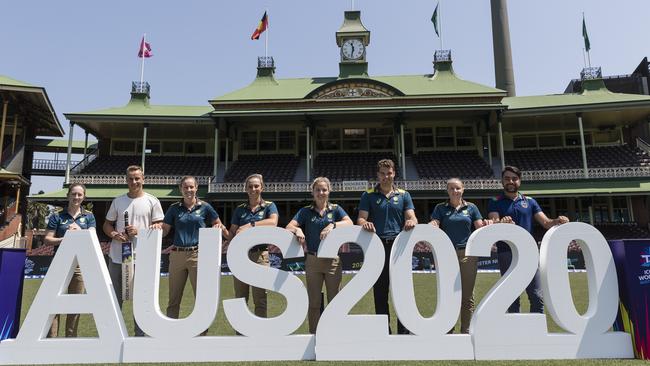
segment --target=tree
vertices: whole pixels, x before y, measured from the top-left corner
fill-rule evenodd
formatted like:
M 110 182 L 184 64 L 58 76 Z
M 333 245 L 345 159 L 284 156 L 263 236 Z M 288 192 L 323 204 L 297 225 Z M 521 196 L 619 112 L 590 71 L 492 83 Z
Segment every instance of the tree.
M 45 229 L 47 225 L 46 219 L 50 215 L 51 211 L 50 207 L 46 204 L 39 202 L 33 202 L 29 201 L 27 206 L 27 210 L 26 229 Z

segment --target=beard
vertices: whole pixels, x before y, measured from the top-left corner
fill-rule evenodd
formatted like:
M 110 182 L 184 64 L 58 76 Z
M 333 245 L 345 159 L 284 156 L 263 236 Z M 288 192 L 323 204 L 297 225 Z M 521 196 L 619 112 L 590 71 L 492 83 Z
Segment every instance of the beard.
M 517 188 L 516 186 L 512 184 L 509 184 L 504 186 L 504 190 L 509 193 L 512 193 L 517 192 Z

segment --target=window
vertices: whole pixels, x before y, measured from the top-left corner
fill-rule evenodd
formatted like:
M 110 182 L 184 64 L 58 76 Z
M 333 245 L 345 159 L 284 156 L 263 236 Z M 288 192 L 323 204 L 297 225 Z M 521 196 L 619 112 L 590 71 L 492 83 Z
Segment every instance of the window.
M 469 126 L 456 127 L 456 146 L 462 147 L 469 146 L 474 146 L 474 136 L 473 127 Z
M 565 140 L 566 146 L 570 147 L 571 146 L 580 146 L 581 144 L 580 137 L 578 133 L 574 133 L 576 134 L 566 134 L 565 136 Z M 585 145 L 592 145 L 591 133 L 585 133 L 584 135 Z
M 135 153 L 135 149 L 136 145 L 135 141 L 131 141 L 117 140 L 118 141 L 113 141 L 113 152 L 120 153 L 127 153 L 131 154 Z
M 197 155 L 197 154 L 204 155 L 206 154 L 206 143 L 201 141 L 199 142 L 195 142 L 197 141 L 189 142 L 189 141 L 185 143 L 185 152 L 186 154 L 190 154 Z
M 276 135 L 276 131 L 260 131 L 259 148 L 260 151 L 276 151 L 277 143 Z
M 613 217 L 613 222 L 618 222 L 620 223 L 631 222 L 626 197 L 622 197 L 612 197 Z
M 537 139 L 535 135 L 520 135 L 516 136 L 513 136 L 513 147 L 516 149 L 533 148 L 537 147 Z
M 436 147 L 454 147 L 454 134 L 453 127 L 436 127 Z
M 340 137 L 341 129 L 318 129 L 316 134 L 317 138 L 317 149 L 323 151 L 336 151 L 340 150 Z
M 393 148 L 393 132 L 391 128 L 369 128 L 370 144 L 370 149 L 380 149 L 385 150 Z
M 161 144 L 159 141 L 147 141 L 146 153 L 149 154 L 159 155 L 160 154 L 160 150 Z M 142 149 L 142 141 L 138 141 L 137 144 L 136 148 L 138 153 L 141 153 Z
M 343 150 L 368 150 L 367 129 L 343 129 Z
M 256 151 L 257 149 L 257 132 L 255 131 L 247 131 L 241 133 L 241 150 L 247 150 L 252 151 L 250 150 Z
M 278 136 L 278 141 L 279 147 L 278 145 L 279 150 L 293 150 L 295 149 L 296 137 L 295 131 L 279 131 Z
M 179 141 L 164 141 L 163 144 L 163 153 L 168 155 L 181 154 L 183 153 L 183 142 Z
M 550 135 L 552 134 L 542 134 L 538 136 L 539 142 L 539 147 L 562 147 L 562 136 L 558 134 Z
M 433 134 L 431 128 L 415 128 L 416 138 L 416 146 L 419 148 L 430 148 L 434 146 L 433 141 Z
M 607 144 L 618 143 L 620 139 L 620 131 L 618 130 L 611 130 L 609 131 L 598 131 L 593 133 L 594 137 L 594 142 L 597 144 Z

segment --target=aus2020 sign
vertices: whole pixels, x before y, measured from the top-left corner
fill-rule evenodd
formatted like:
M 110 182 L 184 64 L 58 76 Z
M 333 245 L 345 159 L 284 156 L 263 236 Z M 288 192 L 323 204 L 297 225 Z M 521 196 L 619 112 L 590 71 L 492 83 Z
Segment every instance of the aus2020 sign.
M 488 292 L 477 307 L 471 322 L 470 334 L 445 334 L 456 322 L 460 311 L 461 291 L 458 261 L 451 242 L 443 231 L 428 225 L 420 225 L 396 238 L 389 258 L 385 258 L 382 244 L 377 236 L 356 226 L 334 229 L 322 243 L 318 252 L 318 257 L 335 257 L 342 243 L 355 242 L 364 250 L 363 267 L 325 309 L 315 335 L 291 334 L 305 321 L 308 305 L 307 292 L 301 280 L 291 273 L 255 264 L 248 259 L 248 250 L 257 244 L 272 243 L 279 247 L 286 259 L 305 255 L 293 235 L 281 228 L 256 227 L 239 234 L 230 245 L 227 257 L 230 268 L 239 279 L 252 285 L 280 293 L 287 299 L 284 313 L 272 318 L 260 318 L 251 313 L 241 298 L 223 300 L 224 312 L 232 327 L 244 336 L 198 336 L 215 318 L 219 304 L 220 284 L 219 278 L 221 238 L 218 229 L 201 229 L 196 303 L 192 313 L 184 319 L 171 319 L 162 314 L 158 300 L 160 272 L 161 232 L 157 230 L 140 230 L 133 304 L 135 318 L 148 337 L 129 337 L 95 234 L 87 231 L 68 232 L 29 310 L 17 338 L 0 343 L 0 364 L 147 362 L 188 362 L 254 360 L 395 360 L 632 358 L 633 354 L 630 334 L 610 331 L 618 306 L 618 285 L 611 253 L 603 236 L 594 227 L 581 223 L 569 223 L 551 229 L 545 234 L 540 251 L 528 232 L 515 225 L 495 224 L 477 230 L 470 237 L 466 251 L 468 255 L 487 256 L 495 241 L 504 240 L 512 247 L 513 257 L 511 268 Z M 423 317 L 417 309 L 411 274 L 411 252 L 418 241 L 431 243 L 437 270 L 437 305 L 432 317 Z M 386 315 L 350 315 L 350 310 L 372 286 L 381 271 L 384 260 L 390 261 L 391 294 L 396 314 L 412 335 L 389 335 Z M 509 314 L 505 311 L 532 279 L 539 265 L 541 272 L 545 302 L 549 313 L 565 333 L 549 333 L 544 314 Z M 589 309 L 583 314 L 578 313 L 573 303 L 566 265 L 567 247 L 572 240 L 578 240 L 584 253 L 588 277 Z M 95 338 L 44 338 L 54 314 L 92 313 L 99 336 Z M 63 293 L 78 263 L 84 276 L 87 294 L 73 295 Z

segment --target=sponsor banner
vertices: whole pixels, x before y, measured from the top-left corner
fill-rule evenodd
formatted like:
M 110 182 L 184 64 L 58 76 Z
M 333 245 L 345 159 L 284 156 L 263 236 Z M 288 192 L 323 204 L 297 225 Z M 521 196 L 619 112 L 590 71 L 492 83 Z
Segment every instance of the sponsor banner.
M 636 239 L 634 240 L 622 240 L 610 241 L 610 245 L 617 270 L 619 287 L 619 295 L 620 301 L 619 310 L 614 328 L 616 330 L 624 330 L 632 335 L 633 343 L 636 357 L 642 359 L 650 359 L 650 330 L 648 325 L 650 321 L 648 314 L 650 303 L 650 239 Z
M 24 276 L 23 276 L 26 252 L 25 249 L 15 249 L 0 249 L 0 341 L 17 336 L 20 322 L 23 282 Z
M 52 260 L 53 256 L 30 256 L 26 259 L 25 266 L 25 276 L 28 278 L 42 278 L 46 273 Z M 270 252 L 269 257 L 270 267 L 289 271 L 304 272 L 304 258 L 296 258 L 284 259 L 281 253 Z M 435 270 L 435 263 L 431 251 L 415 251 L 412 256 L 412 266 L 414 271 L 426 271 Z M 343 252 L 339 254 L 343 267 L 343 271 L 349 272 L 359 270 L 363 263 L 363 255 L 361 251 L 354 251 L 347 252 Z M 478 271 L 498 271 L 498 263 L 496 253 L 492 253 L 490 257 L 480 257 L 478 261 Z M 567 261 L 569 269 L 584 270 L 584 260 L 581 253 L 570 252 Z M 166 254 L 161 254 L 161 273 L 167 273 L 169 265 L 169 256 Z M 230 273 L 225 253 L 222 256 L 221 273 Z M 107 255 L 105 257 L 106 261 L 110 260 Z

